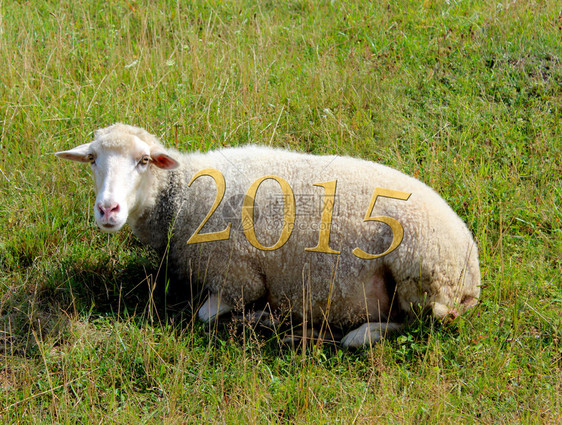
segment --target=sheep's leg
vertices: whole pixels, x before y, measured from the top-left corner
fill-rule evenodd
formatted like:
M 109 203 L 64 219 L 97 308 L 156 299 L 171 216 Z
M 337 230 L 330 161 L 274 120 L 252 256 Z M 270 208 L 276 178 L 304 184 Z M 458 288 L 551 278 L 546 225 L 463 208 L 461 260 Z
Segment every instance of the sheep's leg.
M 341 339 L 342 335 L 338 330 L 332 330 L 329 326 L 323 327 L 311 327 L 307 326 L 306 329 L 301 325 L 294 328 L 283 338 L 282 342 L 285 344 L 290 344 L 293 348 L 300 343 L 303 339 L 316 343 L 320 341 L 322 343 L 326 342 L 327 343 L 338 341 Z
M 300 328 L 293 330 L 290 335 L 283 338 L 282 343 L 285 344 L 290 345 L 294 348 L 305 338 L 312 341 L 316 340 L 319 336 L 319 332 L 315 329 L 307 328 L 305 333 L 304 328 L 300 327 Z
M 232 307 L 224 302 L 219 295 L 212 293 L 198 311 L 198 315 L 199 319 L 206 323 L 210 322 L 216 319 L 220 315 L 231 311 L 233 307 Z
M 252 323 L 256 323 L 266 327 L 274 328 L 279 325 L 279 320 L 275 319 L 271 313 L 263 310 L 260 310 L 253 312 L 246 315 L 245 318 L 248 322 Z
M 387 334 L 398 331 L 402 329 L 402 325 L 398 323 L 374 322 L 376 323 L 366 323 L 351 331 L 342 338 L 341 344 L 346 347 L 360 347 L 367 344 L 377 342 Z
M 459 316 L 459 311 L 454 308 L 450 308 L 444 304 L 436 302 L 430 303 L 434 317 L 440 320 L 444 323 L 450 323 Z M 473 302 L 469 298 L 468 303 Z
M 431 308 L 434 316 L 438 319 L 444 319 L 451 313 L 451 309 L 444 304 L 436 302 L 431 302 L 430 305 Z

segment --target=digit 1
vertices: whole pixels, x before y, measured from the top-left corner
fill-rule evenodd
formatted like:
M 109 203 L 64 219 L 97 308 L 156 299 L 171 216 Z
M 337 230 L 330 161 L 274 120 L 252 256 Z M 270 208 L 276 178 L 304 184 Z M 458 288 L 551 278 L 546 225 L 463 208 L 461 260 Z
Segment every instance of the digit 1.
M 335 196 L 337 180 L 321 183 L 313 183 L 314 186 L 324 187 L 324 200 L 322 209 L 321 224 L 319 235 L 319 241 L 316 247 L 312 248 L 305 248 L 305 251 L 318 252 L 333 254 L 339 254 L 342 252 L 334 250 L 329 247 L 330 235 L 333 211 L 335 200 Z

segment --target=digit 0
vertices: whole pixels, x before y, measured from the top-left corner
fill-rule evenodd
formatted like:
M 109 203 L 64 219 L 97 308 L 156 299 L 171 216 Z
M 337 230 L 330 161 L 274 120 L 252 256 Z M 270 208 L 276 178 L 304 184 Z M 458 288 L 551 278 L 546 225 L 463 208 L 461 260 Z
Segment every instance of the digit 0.
M 243 229 L 246 237 L 252 246 L 261 250 L 268 251 L 272 251 L 280 248 L 286 243 L 291 235 L 295 221 L 296 211 L 296 205 L 293 192 L 287 181 L 277 176 L 265 176 L 254 181 L 248 190 L 244 199 L 242 209 L 242 217 Z M 261 244 L 257 239 L 254 226 L 254 215 L 255 197 L 258 189 L 262 182 L 268 179 L 275 180 L 281 187 L 284 198 L 284 222 L 279 240 L 273 245 L 268 247 Z

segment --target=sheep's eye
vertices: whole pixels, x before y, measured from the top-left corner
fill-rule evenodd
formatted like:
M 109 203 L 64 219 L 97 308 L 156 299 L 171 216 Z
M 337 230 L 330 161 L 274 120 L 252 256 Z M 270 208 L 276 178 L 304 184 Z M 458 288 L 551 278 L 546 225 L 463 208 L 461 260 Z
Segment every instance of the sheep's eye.
M 146 155 L 142 157 L 139 163 L 139 164 L 143 165 L 147 165 L 149 163 L 150 159 L 151 158 L 147 155 Z
M 96 163 L 95 162 L 95 158 L 93 154 L 88 154 L 87 157 L 88 162 L 90 162 L 92 164 Z

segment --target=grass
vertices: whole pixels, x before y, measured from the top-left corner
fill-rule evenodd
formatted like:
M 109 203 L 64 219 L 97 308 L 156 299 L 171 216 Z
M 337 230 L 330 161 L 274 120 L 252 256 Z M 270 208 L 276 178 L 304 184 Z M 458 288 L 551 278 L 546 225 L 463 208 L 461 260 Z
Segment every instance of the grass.
M 562 13 L 558 2 L 425 1 L 421 2 L 284 1 L 138 2 L 133 1 L 41 2 L 0 2 L 0 337 L 0 415 L 2 423 L 369 423 L 559 423 L 562 419 L 561 393 L 562 253 L 562 142 L 560 120 L 562 113 Z M 93 130 L 117 121 L 140 125 L 184 152 L 251 143 L 270 144 L 307 152 L 352 155 L 384 163 L 416 176 L 436 189 L 469 225 L 479 244 L 483 285 L 481 305 L 448 328 L 425 318 L 404 333 L 363 351 L 347 351 L 330 345 L 298 351 L 280 347 L 274 338 L 226 323 L 214 331 L 180 314 L 168 314 L 152 291 L 159 260 L 126 230 L 110 237 L 96 230 L 91 216 L 93 191 L 88 169 L 60 163 L 51 153 L 91 140 Z

